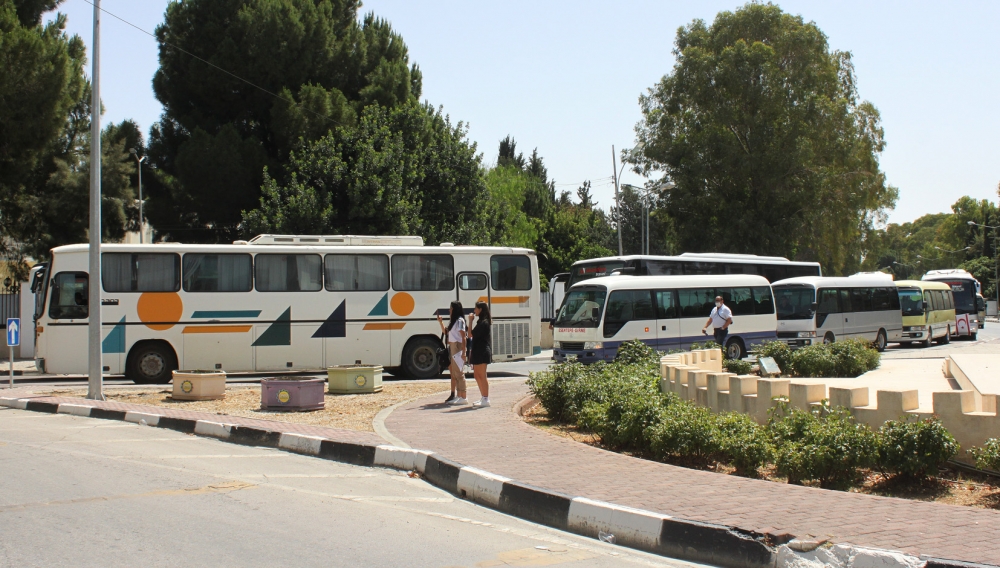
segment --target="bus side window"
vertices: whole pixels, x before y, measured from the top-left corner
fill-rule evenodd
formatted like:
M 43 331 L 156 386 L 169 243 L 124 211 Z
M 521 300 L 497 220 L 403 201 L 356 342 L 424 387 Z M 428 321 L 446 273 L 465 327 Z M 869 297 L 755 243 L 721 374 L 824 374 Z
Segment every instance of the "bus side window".
M 765 314 L 774 314 L 774 306 L 771 289 L 768 287 L 753 287 L 752 290 L 755 306 L 754 313 L 758 315 Z
M 872 311 L 872 289 L 864 288 L 851 288 L 851 299 L 853 310 L 857 312 L 864 311 Z
M 892 309 L 892 304 L 890 300 L 889 288 L 874 288 L 873 293 L 872 302 L 874 311 L 886 311 Z M 898 303 L 898 294 L 897 296 L 897 305 Z
M 529 257 L 522 255 L 493 255 L 491 259 L 492 286 L 494 290 L 500 291 L 511 290 L 530 290 L 532 286 L 530 263 Z
M 679 290 L 680 307 L 682 317 L 689 318 L 696 318 L 698 317 L 707 318 L 714 306 L 715 288 L 709 288 L 707 289 L 685 289 Z
M 741 288 L 723 288 L 717 290 L 717 295 L 723 296 L 725 302 L 730 308 L 734 316 L 754 315 L 754 303 L 752 297 L 750 287 Z
M 49 316 L 53 319 L 78 319 L 87 318 L 89 313 L 88 306 L 88 274 L 84 272 L 59 272 L 52 280 L 52 293 L 49 311 Z
M 818 300 L 818 307 L 817 312 L 822 314 L 839 313 L 840 309 L 838 303 L 838 293 L 837 289 L 820 289 L 817 294 Z
M 839 289 L 840 303 L 840 309 L 841 313 L 849 313 L 855 311 L 855 309 L 851 302 L 850 293 L 850 289 Z
M 678 311 L 674 291 L 670 290 L 655 291 L 657 312 L 657 319 L 673 319 L 678 317 Z

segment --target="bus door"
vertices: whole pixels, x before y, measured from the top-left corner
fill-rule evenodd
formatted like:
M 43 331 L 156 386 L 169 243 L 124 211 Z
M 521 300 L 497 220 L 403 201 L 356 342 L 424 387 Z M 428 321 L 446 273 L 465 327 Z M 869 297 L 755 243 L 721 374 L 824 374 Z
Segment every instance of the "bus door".
M 657 343 L 656 348 L 660 351 L 668 351 L 680 349 L 680 323 L 676 292 L 672 290 L 656 290 L 654 294 L 656 312 L 656 331 Z
M 840 306 L 838 289 L 828 288 L 824 289 L 820 288 L 817 292 L 816 329 L 817 340 L 820 341 L 826 338 L 827 334 L 832 334 L 834 339 L 842 337 L 844 333 L 844 315 L 841 310 Z
M 462 305 L 465 312 L 466 316 L 474 312 L 475 304 L 479 301 L 483 301 L 490 302 L 490 293 L 488 283 L 488 275 L 484 272 L 462 272 L 457 275 L 457 299 Z
M 650 290 L 616 290 L 611 292 L 605 312 L 603 330 L 603 338 L 607 355 L 614 353 L 622 342 L 639 339 L 653 348 L 658 343 L 657 320 Z

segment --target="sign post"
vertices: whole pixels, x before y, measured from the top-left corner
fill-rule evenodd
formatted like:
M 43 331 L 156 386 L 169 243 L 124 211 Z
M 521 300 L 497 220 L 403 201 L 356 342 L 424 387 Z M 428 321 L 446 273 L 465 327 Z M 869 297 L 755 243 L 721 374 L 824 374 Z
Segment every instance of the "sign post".
M 7 318 L 6 331 L 7 345 L 9 349 L 9 388 L 13 388 L 14 367 L 13 354 L 13 347 L 18 346 L 20 337 L 20 318 Z

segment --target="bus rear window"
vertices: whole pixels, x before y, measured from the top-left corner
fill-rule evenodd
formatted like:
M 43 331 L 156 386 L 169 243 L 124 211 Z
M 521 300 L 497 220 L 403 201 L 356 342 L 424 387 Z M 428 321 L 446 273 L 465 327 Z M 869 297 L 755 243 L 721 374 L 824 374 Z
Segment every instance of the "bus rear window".
M 52 280 L 52 291 L 49 314 L 52 319 L 81 319 L 88 318 L 88 274 L 84 272 L 59 272 Z

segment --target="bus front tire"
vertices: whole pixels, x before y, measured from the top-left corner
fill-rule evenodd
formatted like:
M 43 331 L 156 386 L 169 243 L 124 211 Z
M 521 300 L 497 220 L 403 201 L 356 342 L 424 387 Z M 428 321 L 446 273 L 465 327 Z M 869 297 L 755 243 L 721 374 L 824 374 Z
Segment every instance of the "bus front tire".
M 878 332 L 876 339 L 874 343 L 876 350 L 881 353 L 885 351 L 887 344 L 887 336 L 885 331 L 880 329 Z
M 937 340 L 937 342 L 940 345 L 949 344 L 950 342 L 951 334 L 950 327 L 948 327 L 945 335 Z
M 419 337 L 411 340 L 407 345 L 403 354 L 403 368 L 408 375 L 415 378 L 423 379 L 435 377 L 440 375 L 440 369 L 436 351 L 442 346 L 438 340 L 428 337 Z
M 126 377 L 136 384 L 168 384 L 172 377 L 172 371 L 177 369 L 177 362 L 175 354 L 170 346 L 158 341 L 136 345 L 129 354 L 126 364 Z
M 835 342 L 835 338 L 833 334 L 829 332 L 824 336 L 823 343 L 826 344 L 831 344 Z
M 741 339 L 737 338 L 732 338 L 726 344 L 726 354 L 727 358 L 732 359 L 740 360 L 746 357 L 746 350 Z

